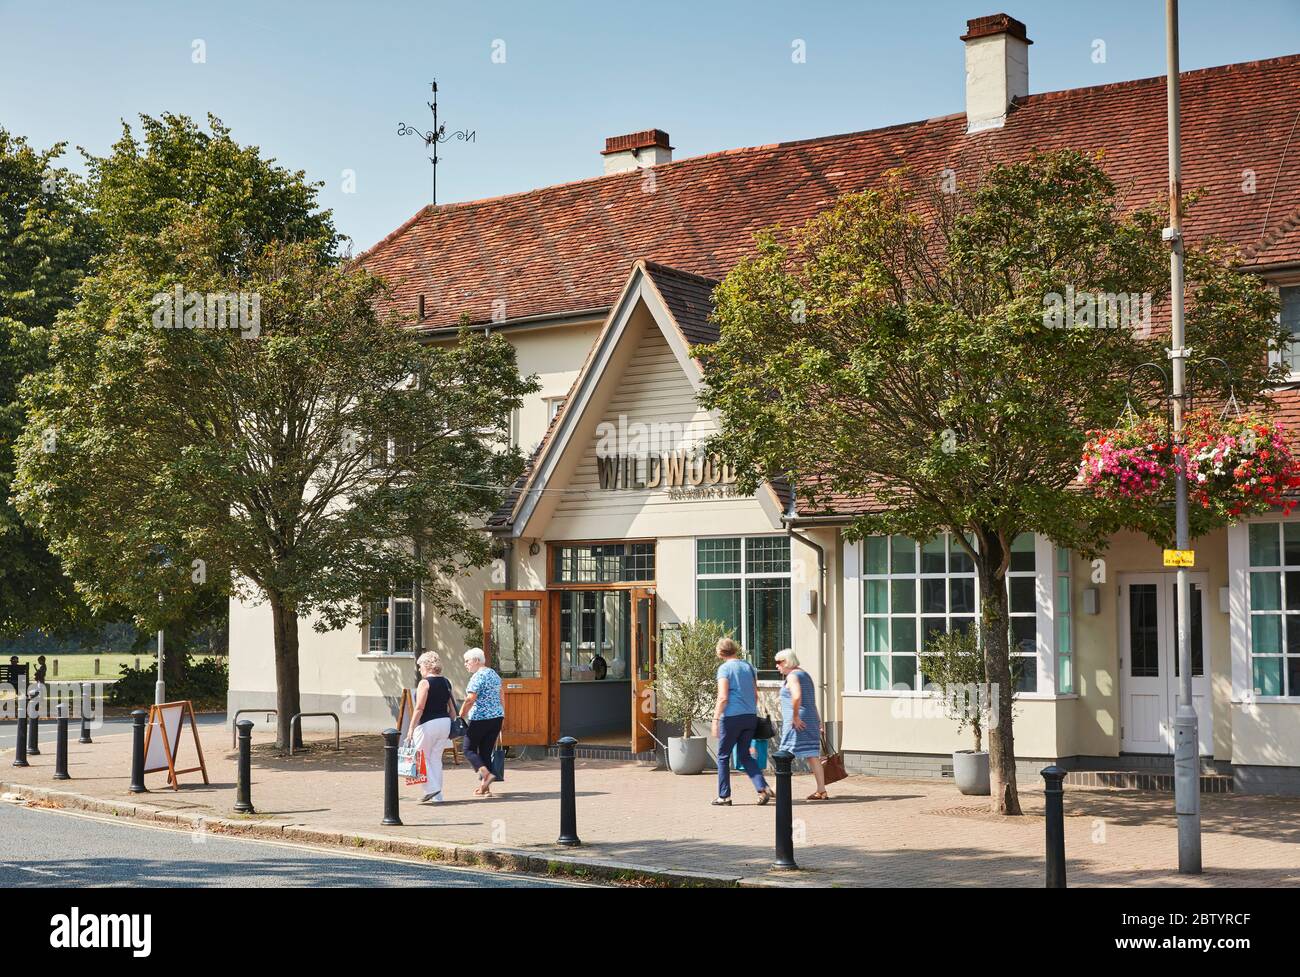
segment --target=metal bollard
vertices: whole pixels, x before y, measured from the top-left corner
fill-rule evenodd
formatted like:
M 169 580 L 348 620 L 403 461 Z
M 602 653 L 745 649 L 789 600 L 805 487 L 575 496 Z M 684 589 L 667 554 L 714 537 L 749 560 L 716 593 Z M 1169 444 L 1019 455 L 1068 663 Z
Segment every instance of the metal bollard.
M 148 792 L 144 782 L 144 747 L 145 729 L 148 713 L 144 710 L 134 710 L 131 714 L 133 721 L 132 744 L 131 780 L 129 788 L 130 793 Z
M 772 758 L 775 770 L 776 786 L 776 857 L 772 868 L 786 870 L 793 870 L 798 868 L 794 858 L 792 801 L 792 762 L 795 756 L 787 751 L 778 751 Z
M 385 742 L 384 751 L 384 816 L 381 824 L 387 826 L 401 826 L 402 822 L 398 814 L 398 785 L 397 781 L 398 757 L 398 730 L 390 728 L 381 732 Z
M 82 683 L 81 688 L 80 714 L 81 720 L 81 727 L 79 741 L 80 744 L 92 744 L 89 722 L 87 715 L 87 702 L 86 683 Z
M 570 846 L 581 845 L 576 828 L 575 748 L 578 742 L 574 737 L 565 736 L 558 741 L 560 749 L 560 833 L 556 844 Z
M 58 707 L 58 714 L 56 722 L 56 750 L 55 771 L 52 779 L 59 780 L 71 779 L 68 770 L 68 720 L 66 706 L 61 703 Z
M 29 767 L 26 752 L 27 730 L 28 719 L 25 714 L 25 710 L 20 709 L 20 715 L 17 721 L 15 748 L 15 753 L 12 765 L 16 767 Z
M 28 703 L 29 714 L 27 728 L 27 755 L 40 756 L 39 741 L 39 706 L 33 710 L 32 705 L 35 699 L 29 698 Z
M 250 814 L 256 813 L 251 801 L 251 733 L 254 724 L 249 720 L 245 719 L 237 722 L 238 736 L 237 795 L 234 809 L 237 813 Z
M 1043 769 L 1041 775 L 1045 782 L 1046 860 L 1046 888 L 1066 888 L 1066 874 L 1063 799 L 1063 780 L 1067 772 L 1054 764 Z

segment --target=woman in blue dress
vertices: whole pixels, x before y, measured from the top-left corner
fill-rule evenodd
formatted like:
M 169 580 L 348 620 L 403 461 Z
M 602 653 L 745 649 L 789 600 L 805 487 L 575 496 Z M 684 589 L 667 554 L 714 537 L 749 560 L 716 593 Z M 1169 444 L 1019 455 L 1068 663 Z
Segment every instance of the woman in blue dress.
M 787 649 L 775 655 L 776 666 L 784 678 L 780 694 L 782 733 L 779 749 L 807 760 L 816 782 L 816 791 L 808 796 L 808 800 L 828 800 L 821 760 L 821 725 L 815 702 L 815 687 L 811 676 L 801 668 L 795 653 Z

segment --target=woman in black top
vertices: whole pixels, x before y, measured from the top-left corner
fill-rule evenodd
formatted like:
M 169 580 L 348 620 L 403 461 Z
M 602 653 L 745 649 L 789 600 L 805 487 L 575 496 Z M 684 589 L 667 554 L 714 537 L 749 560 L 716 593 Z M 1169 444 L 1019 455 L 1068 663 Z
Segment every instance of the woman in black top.
M 417 662 L 421 677 L 406 738 L 424 755 L 427 778 L 421 803 L 436 803 L 442 801 L 442 752 L 450 742 L 451 721 L 456 712 L 452 688 L 449 681 L 441 675 L 441 661 L 436 652 L 430 651 L 420 656 Z

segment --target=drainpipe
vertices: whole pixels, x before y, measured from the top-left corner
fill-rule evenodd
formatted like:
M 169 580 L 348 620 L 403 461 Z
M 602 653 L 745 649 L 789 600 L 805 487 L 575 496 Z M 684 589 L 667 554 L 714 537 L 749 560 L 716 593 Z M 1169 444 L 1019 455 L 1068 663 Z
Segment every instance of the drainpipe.
M 513 562 L 514 541 L 512 537 L 505 537 L 503 544 L 503 552 L 504 568 L 505 572 L 504 589 L 509 590 L 515 590 L 514 583 L 515 576 Z
M 826 564 L 824 547 L 811 538 L 796 531 L 792 526 L 793 512 L 781 516 L 789 537 L 798 540 L 816 551 L 818 562 L 818 602 L 817 609 L 818 619 L 820 671 L 822 690 L 822 701 L 828 713 L 831 702 L 826 640 Z M 838 702 L 833 715 L 838 716 Z

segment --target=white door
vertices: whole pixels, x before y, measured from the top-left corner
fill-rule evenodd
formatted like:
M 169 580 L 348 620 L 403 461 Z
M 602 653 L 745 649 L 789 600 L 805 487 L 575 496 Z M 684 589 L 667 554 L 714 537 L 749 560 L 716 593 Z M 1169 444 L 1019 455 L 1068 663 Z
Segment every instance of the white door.
M 1121 751 L 1128 753 L 1172 753 L 1174 745 L 1174 720 L 1178 696 L 1176 575 L 1171 573 L 1122 574 L 1120 584 L 1120 649 Z M 1204 623 L 1206 580 L 1205 574 L 1191 574 L 1191 625 L 1193 702 L 1197 712 L 1199 750 L 1202 755 L 1213 754 L 1211 702 L 1205 664 L 1208 659 Z

